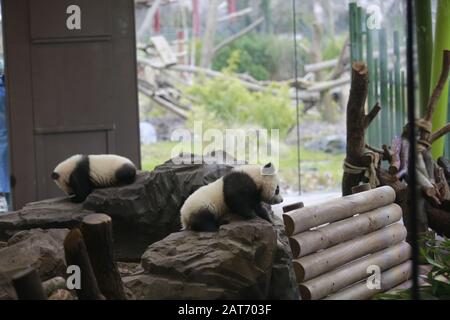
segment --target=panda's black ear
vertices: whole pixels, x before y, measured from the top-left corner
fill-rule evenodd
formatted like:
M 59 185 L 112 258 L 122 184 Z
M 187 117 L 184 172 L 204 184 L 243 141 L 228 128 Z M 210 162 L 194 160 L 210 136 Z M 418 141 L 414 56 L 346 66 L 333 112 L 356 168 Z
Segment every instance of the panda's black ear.
M 268 168 L 272 167 L 272 163 L 271 162 L 267 163 L 264 167 L 264 168 Z
M 59 178 L 59 174 L 56 172 L 52 172 L 51 177 L 53 180 L 57 180 Z

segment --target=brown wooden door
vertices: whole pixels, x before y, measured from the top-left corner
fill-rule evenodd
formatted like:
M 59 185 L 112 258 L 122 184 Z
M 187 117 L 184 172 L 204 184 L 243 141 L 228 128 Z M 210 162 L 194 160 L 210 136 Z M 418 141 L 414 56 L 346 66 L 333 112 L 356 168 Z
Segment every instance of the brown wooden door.
M 3 0 L 3 14 L 5 49 L 6 83 L 8 104 L 11 169 L 14 205 L 16 209 L 31 201 L 63 195 L 50 178 L 51 171 L 58 162 L 75 153 L 93 154 L 106 153 L 115 153 L 128 157 L 140 167 L 139 131 L 137 95 L 134 8 L 134 0 Z

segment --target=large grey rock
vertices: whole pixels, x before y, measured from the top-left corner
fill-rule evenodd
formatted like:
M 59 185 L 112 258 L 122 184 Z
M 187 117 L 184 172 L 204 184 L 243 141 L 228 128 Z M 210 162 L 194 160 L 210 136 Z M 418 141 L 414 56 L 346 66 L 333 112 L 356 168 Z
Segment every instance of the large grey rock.
M 149 246 L 142 258 L 142 266 L 144 271 L 123 278 L 126 287 L 131 290 L 137 299 L 292 299 L 298 299 L 299 295 L 292 269 L 292 262 L 289 258 L 290 254 L 282 244 L 288 239 L 280 240 L 280 233 L 272 225 L 260 218 L 246 221 L 238 220 L 222 226 L 218 232 L 208 233 L 201 233 L 186 231 L 171 234 L 164 239 Z
M 6 214 L 0 215 L 0 241 L 6 241 L 15 233 L 22 230 L 27 230 L 35 228 L 49 229 L 52 228 L 72 228 L 78 226 L 84 216 L 90 213 L 82 208 L 82 204 L 74 204 L 67 198 L 56 198 L 30 203 L 28 204 L 20 210 Z
M 35 228 L 71 228 L 79 226 L 83 217 L 92 212 L 106 213 L 112 217 L 114 238 L 114 246 L 117 259 L 125 261 L 138 261 L 148 245 L 163 238 L 173 232 L 180 230 L 179 210 L 187 197 L 200 187 L 214 181 L 222 176 L 233 167 L 223 164 L 196 164 L 175 164 L 170 160 L 149 172 L 139 172 L 136 181 L 130 185 L 112 188 L 98 189 L 91 193 L 83 204 L 72 204 L 68 198 L 51 199 L 28 204 L 21 210 L 0 216 L 0 241 L 4 241 L 17 231 Z M 200 159 L 193 157 L 193 163 Z
M 214 181 L 222 176 L 233 167 L 221 164 L 191 164 L 187 165 L 175 164 L 170 160 L 150 172 L 140 172 L 135 183 L 123 187 L 103 189 L 99 189 L 89 195 L 84 204 L 84 209 L 91 211 L 106 213 L 112 217 L 116 255 L 120 260 L 138 261 L 148 245 L 163 238 L 173 232 L 179 231 L 181 227 L 179 210 L 187 197 L 200 187 Z
M 0 299 L 15 299 L 15 294 L 11 284 L 11 278 L 18 272 L 30 267 L 35 267 L 42 281 L 58 276 L 66 276 L 66 266 L 64 256 L 63 241 L 69 230 L 67 229 L 50 229 L 46 230 L 38 229 L 32 229 L 18 232 L 8 241 L 8 245 L 0 250 Z

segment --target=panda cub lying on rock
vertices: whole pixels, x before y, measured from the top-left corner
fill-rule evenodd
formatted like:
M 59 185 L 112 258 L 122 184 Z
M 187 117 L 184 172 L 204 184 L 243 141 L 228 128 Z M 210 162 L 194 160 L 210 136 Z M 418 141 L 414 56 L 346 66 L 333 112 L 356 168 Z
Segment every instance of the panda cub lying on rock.
M 271 220 L 267 211 L 263 208 L 262 203 L 275 204 L 281 203 L 283 199 L 280 194 L 279 183 L 275 168 L 270 162 L 264 166 L 254 165 L 245 165 L 235 168 L 223 177 L 210 184 L 202 187 L 197 190 L 187 198 L 180 211 L 181 215 L 181 222 L 184 229 L 189 229 L 195 231 L 217 231 L 222 222 L 223 217 L 228 213 L 233 213 L 247 219 L 254 218 L 258 216 L 270 222 Z
M 72 202 L 83 202 L 90 193 L 96 188 L 109 187 L 121 185 L 130 184 L 134 182 L 136 175 L 136 167 L 129 159 L 116 155 L 106 154 L 100 155 L 74 155 L 58 164 L 50 176 L 60 188 L 67 194 L 72 197 Z

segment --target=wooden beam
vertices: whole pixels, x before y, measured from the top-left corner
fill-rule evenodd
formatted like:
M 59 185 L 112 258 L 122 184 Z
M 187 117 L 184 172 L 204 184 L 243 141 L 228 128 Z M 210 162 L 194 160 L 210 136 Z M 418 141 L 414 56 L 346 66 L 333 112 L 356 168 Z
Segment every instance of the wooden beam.
M 290 236 L 327 223 L 344 219 L 360 213 L 366 212 L 381 207 L 391 204 L 395 201 L 395 193 L 394 189 L 388 186 L 384 186 L 375 189 L 347 196 L 324 203 L 295 210 L 291 212 L 283 214 L 283 218 L 288 236 Z
M 403 242 L 370 255 L 362 259 L 357 260 L 348 264 L 343 267 L 312 279 L 299 285 L 301 295 L 303 300 L 315 300 L 320 299 L 326 296 L 361 280 L 368 277 L 367 270 L 369 266 L 375 265 L 379 267 L 381 271 L 389 269 L 402 263 L 410 258 L 411 252 L 410 244 Z
M 411 260 L 405 262 L 382 273 L 381 274 L 381 285 L 379 289 L 375 288 L 372 289 L 368 287 L 366 281 L 363 281 L 337 293 L 333 295 L 328 296 L 325 300 L 366 300 L 372 298 L 375 294 L 386 291 L 410 279 L 412 271 Z
M 378 208 L 368 212 L 343 220 L 315 229 L 297 234 L 289 238 L 289 240 L 294 258 L 302 257 L 314 252 L 331 247 L 338 244 L 364 235 L 384 227 L 398 221 L 402 218 L 402 208 L 394 203 L 384 207 Z
M 293 260 L 294 269 L 298 282 L 302 282 L 313 278 L 343 265 L 358 258 L 360 258 L 368 254 L 373 253 L 393 245 L 401 242 L 405 240 L 407 235 L 406 228 L 400 224 L 395 224 L 355 239 L 341 243 L 335 246 L 313 254 Z

